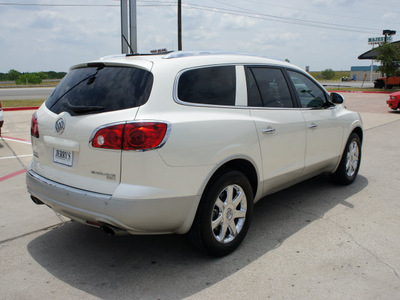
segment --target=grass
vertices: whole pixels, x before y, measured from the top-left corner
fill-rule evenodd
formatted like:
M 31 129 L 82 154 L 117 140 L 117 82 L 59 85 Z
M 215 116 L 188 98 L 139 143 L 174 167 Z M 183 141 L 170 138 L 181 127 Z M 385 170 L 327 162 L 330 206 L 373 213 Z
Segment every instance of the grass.
M 2 105 L 3 108 L 16 107 L 28 107 L 26 106 L 32 107 L 39 106 L 46 100 L 44 99 L 27 99 L 23 100 L 3 100 L 1 101 Z
M 334 78 L 329 80 L 330 81 L 341 81 L 342 76 L 343 77 L 347 77 L 350 78 L 350 71 L 334 71 L 335 75 Z M 309 74 L 319 81 L 324 81 L 323 77 L 322 79 L 321 71 L 317 72 L 311 71 L 313 72 L 309 72 Z

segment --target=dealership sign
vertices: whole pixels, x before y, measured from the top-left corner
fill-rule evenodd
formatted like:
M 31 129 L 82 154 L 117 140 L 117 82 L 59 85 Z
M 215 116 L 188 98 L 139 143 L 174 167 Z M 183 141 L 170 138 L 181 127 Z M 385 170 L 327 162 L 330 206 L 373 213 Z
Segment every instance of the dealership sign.
M 382 45 L 385 41 L 385 37 L 376 37 L 374 38 L 368 38 L 368 43 L 369 45 L 373 45 L 377 44 Z M 392 38 L 391 36 L 387 36 L 386 38 L 386 42 L 392 42 Z

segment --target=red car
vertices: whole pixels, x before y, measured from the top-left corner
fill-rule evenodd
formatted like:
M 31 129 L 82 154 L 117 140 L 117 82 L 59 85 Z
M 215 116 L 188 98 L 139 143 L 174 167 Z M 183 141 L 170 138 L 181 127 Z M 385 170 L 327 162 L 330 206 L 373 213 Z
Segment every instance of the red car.
M 387 101 L 388 106 L 392 109 L 395 110 L 399 108 L 400 108 L 400 92 L 396 92 L 391 94 L 390 95 L 390 99 L 388 100 Z

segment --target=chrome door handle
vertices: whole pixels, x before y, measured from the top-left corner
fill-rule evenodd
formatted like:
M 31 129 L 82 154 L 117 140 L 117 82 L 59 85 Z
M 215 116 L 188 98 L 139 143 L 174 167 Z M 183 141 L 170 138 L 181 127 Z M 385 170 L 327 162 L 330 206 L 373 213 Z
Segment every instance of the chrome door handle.
M 275 132 L 275 129 L 269 126 L 268 128 L 262 130 L 263 133 L 266 134 L 270 134 Z
M 307 127 L 311 129 L 318 127 L 318 125 L 313 122 L 314 123 L 312 123 Z

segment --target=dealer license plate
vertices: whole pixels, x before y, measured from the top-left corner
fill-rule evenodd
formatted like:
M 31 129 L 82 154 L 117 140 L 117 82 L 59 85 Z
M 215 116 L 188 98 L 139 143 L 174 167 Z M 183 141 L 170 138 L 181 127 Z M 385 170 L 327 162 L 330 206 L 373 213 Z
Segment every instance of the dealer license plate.
M 71 151 L 67 151 L 53 148 L 53 162 L 71 167 L 72 167 L 73 163 L 73 152 Z

